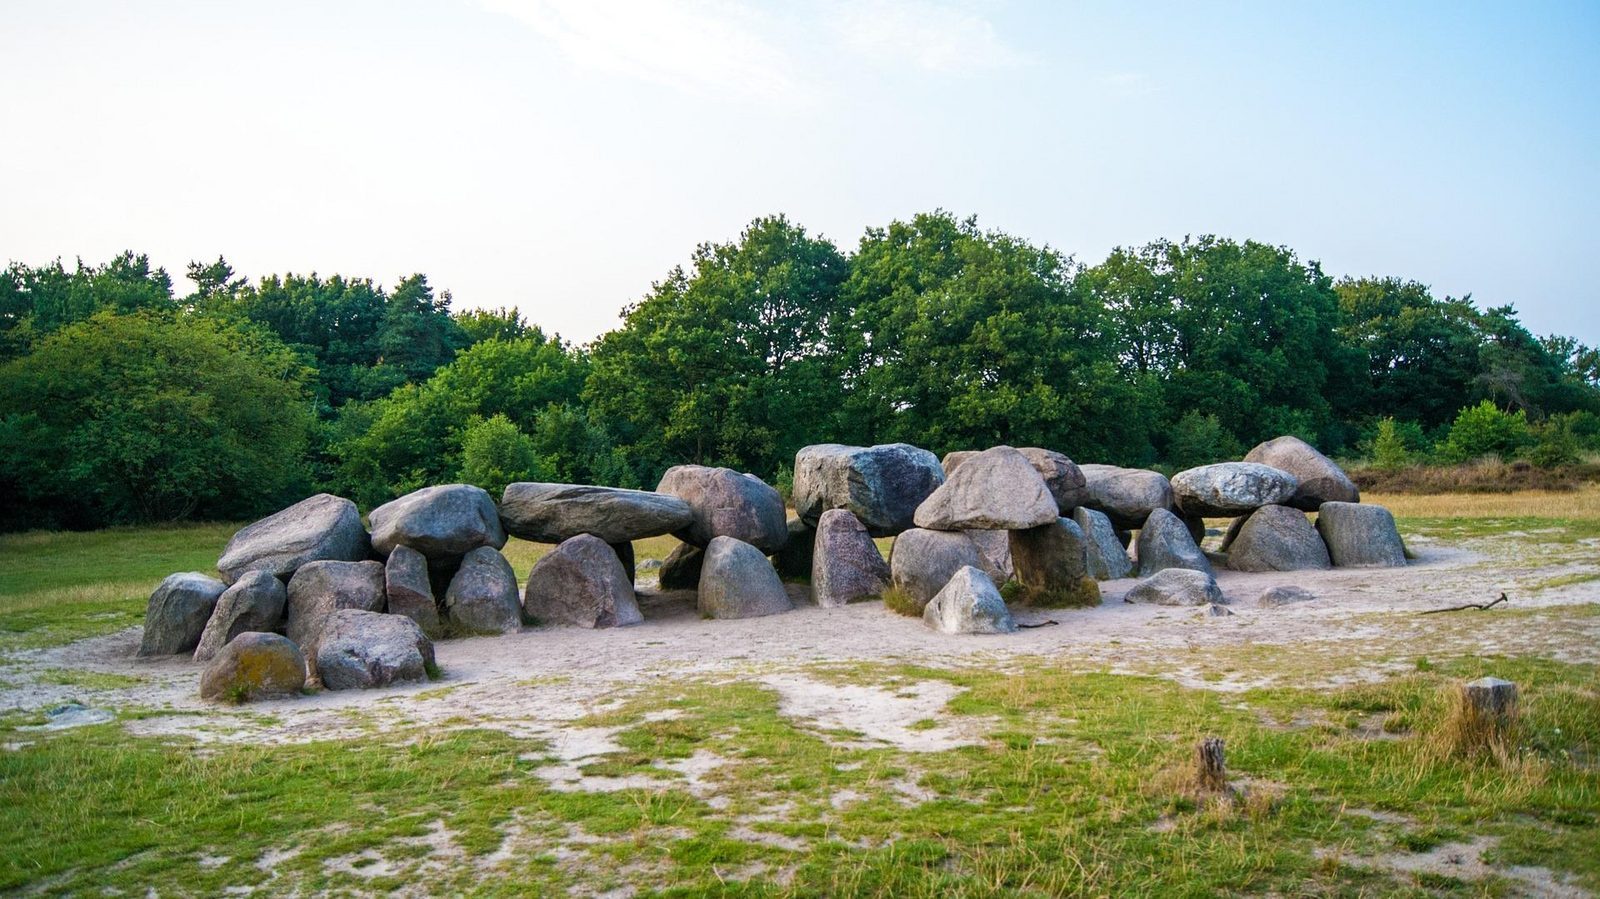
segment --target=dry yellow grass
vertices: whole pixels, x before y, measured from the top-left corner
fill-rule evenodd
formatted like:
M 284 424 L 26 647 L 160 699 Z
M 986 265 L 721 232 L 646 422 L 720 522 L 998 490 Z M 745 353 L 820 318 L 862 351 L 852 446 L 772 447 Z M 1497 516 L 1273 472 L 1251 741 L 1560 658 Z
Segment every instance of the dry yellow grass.
M 1363 494 L 1361 501 L 1386 506 L 1398 517 L 1453 518 L 1543 517 L 1552 518 L 1600 520 L 1600 486 L 1589 485 L 1574 491 L 1525 491 L 1505 494 L 1469 493 L 1423 495 L 1409 494 Z

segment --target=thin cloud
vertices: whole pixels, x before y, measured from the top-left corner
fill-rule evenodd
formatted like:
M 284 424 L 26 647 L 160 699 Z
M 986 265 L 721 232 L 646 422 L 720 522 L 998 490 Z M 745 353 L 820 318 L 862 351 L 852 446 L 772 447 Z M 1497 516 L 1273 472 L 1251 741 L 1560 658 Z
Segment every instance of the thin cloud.
M 910 65 L 929 71 L 964 74 L 1029 65 L 1033 60 L 1005 42 L 992 22 L 969 6 L 925 0 L 866 0 L 837 5 L 834 26 L 844 45 L 853 52 L 887 65 Z

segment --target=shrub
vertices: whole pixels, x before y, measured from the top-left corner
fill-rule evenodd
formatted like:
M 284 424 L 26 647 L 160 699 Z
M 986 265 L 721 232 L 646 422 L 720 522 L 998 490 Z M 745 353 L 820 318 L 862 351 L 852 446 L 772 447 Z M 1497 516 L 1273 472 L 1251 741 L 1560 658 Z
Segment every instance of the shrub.
M 1239 457 L 1242 452 L 1242 447 L 1236 437 L 1225 428 L 1215 414 L 1203 414 L 1190 410 L 1173 427 L 1168 446 L 1167 459 L 1178 470 Z
M 462 481 L 481 487 L 494 496 L 500 496 L 507 484 L 518 481 L 537 480 L 541 478 L 539 461 L 532 440 L 504 415 L 497 414 L 489 418 L 473 418 L 462 434 Z
M 1411 461 L 1411 454 L 1393 417 L 1386 417 L 1378 423 L 1377 431 L 1372 444 L 1371 456 L 1373 465 L 1381 469 L 1392 470 L 1402 467 Z
M 1462 409 L 1456 418 L 1440 451 L 1441 456 L 1448 462 L 1463 462 L 1490 455 L 1498 456 L 1503 459 L 1511 458 L 1529 443 L 1532 435 L 1524 411 L 1518 410 L 1514 413 L 1501 411 L 1491 401 L 1485 400 L 1476 405 Z
M 1535 431 L 1537 440 L 1529 454 L 1529 460 L 1536 466 L 1547 469 L 1576 464 L 1581 458 L 1579 441 L 1574 431 L 1570 416 L 1556 415 L 1546 420 Z

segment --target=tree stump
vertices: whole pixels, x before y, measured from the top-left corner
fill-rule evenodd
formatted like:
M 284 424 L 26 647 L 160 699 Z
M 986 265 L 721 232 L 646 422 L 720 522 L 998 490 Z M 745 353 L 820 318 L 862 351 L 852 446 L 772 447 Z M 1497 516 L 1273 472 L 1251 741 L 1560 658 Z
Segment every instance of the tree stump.
M 1486 677 L 1464 684 L 1461 689 L 1464 733 L 1465 742 L 1471 745 L 1492 746 L 1502 743 L 1516 729 L 1519 714 L 1517 686 L 1512 682 L 1493 677 Z
M 1225 742 L 1219 737 L 1206 737 L 1197 744 L 1197 785 L 1202 791 L 1213 792 L 1225 792 L 1227 788 L 1225 753 Z

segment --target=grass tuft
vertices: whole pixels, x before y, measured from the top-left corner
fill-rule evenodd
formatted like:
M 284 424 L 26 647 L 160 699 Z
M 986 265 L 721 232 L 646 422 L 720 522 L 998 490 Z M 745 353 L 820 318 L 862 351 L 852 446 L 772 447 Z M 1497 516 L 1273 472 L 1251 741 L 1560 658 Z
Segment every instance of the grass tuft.
M 925 602 L 920 601 L 899 587 L 891 587 L 881 595 L 886 609 L 898 614 L 909 617 L 921 617 L 926 606 Z

